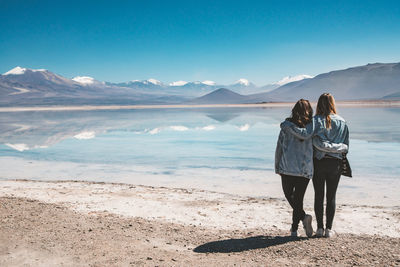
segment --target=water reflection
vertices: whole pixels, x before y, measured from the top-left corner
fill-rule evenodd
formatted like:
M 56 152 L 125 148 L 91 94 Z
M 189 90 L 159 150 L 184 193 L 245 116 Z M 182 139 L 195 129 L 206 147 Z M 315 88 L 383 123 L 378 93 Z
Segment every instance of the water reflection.
M 9 156 L 35 160 L 46 160 L 85 163 L 118 164 L 126 164 L 158 166 L 165 172 L 181 168 L 225 168 L 236 169 L 273 170 L 274 152 L 279 129 L 279 124 L 290 112 L 290 108 L 205 108 L 203 109 L 163 109 L 95 111 L 14 112 L 0 113 L 0 152 L 2 157 Z M 400 176 L 400 166 L 396 159 L 400 154 L 400 108 L 340 108 L 340 113 L 348 122 L 351 135 L 350 158 L 356 172 L 373 173 L 383 173 Z
M 98 135 L 117 130 L 138 133 L 148 133 L 152 135 L 159 133 L 167 129 L 180 132 L 191 129 L 209 131 L 215 130 L 217 125 L 226 124 L 230 124 L 236 126 L 238 130 L 245 131 L 249 129 L 251 125 L 256 123 L 270 120 L 274 121 L 273 114 L 264 110 L 213 109 L 179 109 L 177 110 L 134 110 L 112 111 L 73 111 L 67 112 L 63 111 L 43 112 L 18 112 L 2 113 L 0 119 L 0 143 L 7 144 L 11 147 L 21 151 L 37 148 L 42 148 L 51 146 L 71 137 L 82 140 L 91 139 Z M 274 113 L 280 113 L 282 112 L 274 109 Z
M 215 130 L 219 125 L 232 125 L 241 131 L 248 131 L 252 125 L 259 123 L 277 124 L 289 114 L 290 108 L 245 109 L 241 108 L 219 108 L 215 109 L 199 109 L 135 110 L 109 111 L 79 111 L 29 112 L 1 113 L 0 122 L 0 143 L 21 151 L 37 148 L 45 148 L 51 146 L 71 137 L 82 140 L 92 139 L 101 134 L 116 130 L 143 133 L 156 134 L 167 129 L 179 132 L 191 129 L 209 131 Z M 400 108 L 341 108 L 340 113 L 348 122 L 351 132 L 351 138 L 368 141 L 379 142 L 400 142 Z

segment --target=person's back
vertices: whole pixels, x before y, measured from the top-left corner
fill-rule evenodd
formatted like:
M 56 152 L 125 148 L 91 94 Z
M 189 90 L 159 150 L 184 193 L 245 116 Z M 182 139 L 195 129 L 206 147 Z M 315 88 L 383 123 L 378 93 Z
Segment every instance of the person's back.
M 301 140 L 291 133 L 289 129 L 289 125 L 296 125 L 288 119 L 282 123 L 281 127 L 281 131 L 279 135 L 275 157 L 275 172 L 278 174 L 283 174 L 295 176 L 300 176 L 305 177 L 311 179 L 313 175 L 313 164 L 312 139 Z
M 327 118 L 323 115 L 319 114 L 314 116 L 314 120 L 316 131 L 314 136 L 314 142 L 319 140 L 315 140 L 317 138 L 328 141 L 334 143 L 343 143 L 349 146 L 349 133 L 347 125 L 344 119 L 340 116 L 336 114 L 329 114 L 330 123 L 330 127 L 327 127 Z M 333 157 L 341 159 L 342 157 L 342 153 L 325 152 L 318 148 L 314 146 L 314 158 L 321 159 L 327 156 Z
M 314 170 L 313 183 L 315 194 L 314 206 L 317 222 L 317 236 L 322 236 L 324 232 L 325 237 L 331 237 L 334 233 L 332 226 L 335 213 L 335 209 L 336 193 L 343 168 L 342 161 L 342 153 L 326 153 L 314 147 Z M 349 145 L 349 131 L 344 119 L 337 115 L 336 107 L 334 97 L 328 93 L 324 93 L 319 97 L 315 119 L 317 134 L 314 139 L 324 138 L 328 141 L 333 142 L 340 142 Z M 325 232 L 323 221 L 325 191 L 326 193 L 326 217 Z
M 281 175 L 282 186 L 285 196 L 293 210 L 292 217 L 291 236 L 297 236 L 298 224 L 302 220 L 308 237 L 312 236 L 313 231 L 311 223 L 312 217 L 306 214 L 303 208 L 303 201 L 305 192 L 309 182 L 313 175 L 312 152 L 312 139 L 305 140 L 301 140 L 295 137 L 288 129 L 290 125 L 294 125 L 303 127 L 312 120 L 313 110 L 308 100 L 301 99 L 293 106 L 291 117 L 287 119 L 282 123 L 275 153 L 275 172 Z

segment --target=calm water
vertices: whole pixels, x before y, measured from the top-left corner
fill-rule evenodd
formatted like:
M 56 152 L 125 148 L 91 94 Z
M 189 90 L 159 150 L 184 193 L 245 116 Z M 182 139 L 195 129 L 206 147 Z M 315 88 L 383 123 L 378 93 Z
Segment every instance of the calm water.
M 223 170 L 255 171 L 258 175 L 262 173 L 269 175 L 273 172 L 275 147 L 279 129 L 279 124 L 290 112 L 290 108 L 209 108 L 207 109 L 159 109 L 149 110 L 28 112 L 0 113 L 0 159 L 3 164 L 16 159 L 20 162 L 38 161 L 50 164 L 30 169 L 26 167 L 19 169 L 14 166 L 9 168 L 1 167 L 0 178 L 42 176 L 71 179 L 86 179 L 92 170 L 91 166 L 103 166 L 96 169 L 97 173 L 103 171 L 103 177 L 114 177 L 124 168 L 138 170 L 155 175 L 167 175 L 171 177 L 183 170 L 208 176 L 205 170 L 217 172 Z M 400 176 L 400 108 L 343 108 L 338 111 L 348 122 L 351 140 L 349 158 L 356 178 L 365 176 L 369 179 L 378 179 L 382 177 L 397 180 Z M 68 178 L 68 171 L 62 170 L 57 173 L 51 165 L 72 163 L 79 167 L 79 171 L 72 172 Z M 188 176 L 174 176 L 180 179 L 192 179 Z M 123 182 L 125 176 L 121 175 L 118 181 Z M 224 171 L 219 178 L 224 179 Z

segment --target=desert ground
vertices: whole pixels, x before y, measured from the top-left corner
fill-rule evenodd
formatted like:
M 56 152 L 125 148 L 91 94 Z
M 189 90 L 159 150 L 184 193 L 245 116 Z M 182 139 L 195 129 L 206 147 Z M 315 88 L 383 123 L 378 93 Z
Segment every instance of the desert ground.
M 188 189 L 119 184 L 70 181 L 47 182 L 23 180 L 1 180 L 0 185 L 0 266 L 217 266 L 400 266 L 400 215 L 399 206 L 338 205 L 334 226 L 338 234 L 335 238 L 306 238 L 302 228 L 298 238 L 289 237 L 290 220 L 291 216 L 289 206 L 283 198 L 256 198 L 196 189 Z M 307 204 L 306 210 L 312 211 L 312 207 Z

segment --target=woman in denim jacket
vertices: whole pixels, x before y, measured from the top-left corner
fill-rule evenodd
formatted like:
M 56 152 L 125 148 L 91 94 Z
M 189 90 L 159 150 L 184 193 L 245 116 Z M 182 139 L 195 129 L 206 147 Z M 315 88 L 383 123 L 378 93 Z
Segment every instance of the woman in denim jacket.
M 302 220 L 307 236 L 312 236 L 313 230 L 311 225 L 312 217 L 304 212 L 303 207 L 303 203 L 304 195 L 310 179 L 312 178 L 314 169 L 313 165 L 313 140 L 307 136 L 307 138 L 303 137 L 302 128 L 299 133 L 293 130 L 292 127 L 305 127 L 310 129 L 314 129 L 314 122 L 312 117 L 313 111 L 308 100 L 300 99 L 293 108 L 291 117 L 285 120 L 281 125 L 281 131 L 278 140 L 275 155 L 275 172 L 281 175 L 282 181 L 282 185 L 285 196 L 293 209 L 291 233 L 292 236 L 297 236 L 298 224 Z M 323 151 L 328 153 L 347 152 L 347 145 L 333 143 L 323 139 L 315 139 L 314 145 Z
M 335 213 L 335 205 L 336 193 L 342 171 L 342 154 L 348 151 L 326 151 L 320 147 L 321 140 L 349 145 L 349 131 L 344 119 L 337 114 L 334 97 L 328 93 L 323 93 L 318 100 L 316 116 L 313 119 L 313 123 L 308 125 L 304 129 L 294 125 L 291 125 L 286 128 L 293 135 L 302 140 L 312 140 L 314 147 L 314 160 L 313 158 L 314 167 L 313 184 L 315 193 L 314 206 L 317 222 L 317 237 L 332 237 L 335 233 L 332 229 L 332 225 Z M 323 209 L 325 190 L 325 183 L 326 185 L 326 226 L 324 231 L 323 218 L 324 211 Z

